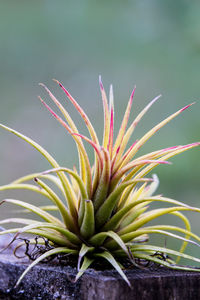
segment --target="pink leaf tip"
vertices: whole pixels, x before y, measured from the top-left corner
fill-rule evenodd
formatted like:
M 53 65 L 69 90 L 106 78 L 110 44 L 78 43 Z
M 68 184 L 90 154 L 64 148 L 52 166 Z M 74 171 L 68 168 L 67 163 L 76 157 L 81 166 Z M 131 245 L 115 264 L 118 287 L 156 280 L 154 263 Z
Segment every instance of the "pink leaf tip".
M 130 97 L 131 99 L 132 101 L 133 99 L 136 88 L 136 85 L 135 85 L 132 92 Z
M 181 109 L 181 112 L 185 110 L 194 104 L 196 103 L 194 102 L 192 103 L 188 105 L 187 105 Z
M 51 79 L 58 84 L 62 87 L 62 85 L 58 80 L 54 79 Z
M 66 89 L 58 80 L 54 79 L 52 80 L 57 83 L 62 89 L 66 94 L 68 98 L 69 96 L 70 100 L 72 97 L 68 91 Z
M 99 81 L 100 89 L 103 90 L 104 90 L 103 83 L 102 82 L 101 75 L 99 75 Z

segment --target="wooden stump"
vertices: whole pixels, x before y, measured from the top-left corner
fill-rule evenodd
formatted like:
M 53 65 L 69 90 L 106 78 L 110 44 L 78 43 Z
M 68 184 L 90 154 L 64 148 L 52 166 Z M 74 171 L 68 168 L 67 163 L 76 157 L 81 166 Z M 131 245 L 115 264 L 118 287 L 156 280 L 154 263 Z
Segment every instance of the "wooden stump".
M 19 260 L 14 257 L 11 252 L 7 251 L 8 252 L 0 255 L 0 300 L 22 299 L 33 300 L 68 300 L 72 299 L 87 300 L 96 300 L 101 299 L 116 300 L 158 300 L 179 300 L 200 299 L 200 273 L 196 272 L 189 272 L 175 271 L 159 267 L 144 270 L 138 269 L 124 271 L 132 284 L 131 290 L 121 277 L 114 271 L 97 271 L 89 269 L 76 284 L 73 280 L 76 274 L 76 269 L 69 266 L 59 266 L 54 263 L 48 264 L 44 263 L 36 266 L 26 275 L 17 289 L 12 289 L 23 270 L 24 271 L 28 264 L 27 260 Z

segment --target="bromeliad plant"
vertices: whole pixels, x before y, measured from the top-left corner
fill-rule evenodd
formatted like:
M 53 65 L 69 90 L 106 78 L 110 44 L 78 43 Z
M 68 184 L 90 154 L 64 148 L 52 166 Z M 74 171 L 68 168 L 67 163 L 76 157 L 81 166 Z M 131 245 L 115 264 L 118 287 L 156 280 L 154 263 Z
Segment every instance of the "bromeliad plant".
M 160 164 L 169 164 L 168 159 L 174 156 L 199 145 L 200 143 L 195 143 L 162 149 L 140 156 L 136 156 L 139 149 L 159 130 L 191 105 L 187 105 L 161 122 L 150 130 L 141 138 L 133 142 L 131 146 L 126 149 L 136 126 L 152 105 L 158 100 L 159 96 L 149 103 L 139 114 L 128 127 L 128 121 L 135 91 L 132 92 L 115 142 L 113 137 L 114 127 L 114 110 L 112 85 L 110 89 L 109 103 L 102 83 L 100 78 L 100 88 L 102 97 L 104 113 L 104 127 L 103 140 L 101 144 L 88 117 L 76 101 L 60 82 L 56 81 L 82 118 L 88 128 L 90 138 L 80 134 L 75 124 L 66 110 L 45 85 L 41 84 L 62 114 L 63 118 L 59 116 L 39 97 L 40 101 L 71 135 L 77 146 L 79 161 L 79 170 L 62 167 L 56 161 L 43 147 L 24 135 L 2 124 L 0 126 L 24 140 L 42 154 L 52 167 L 47 171 L 28 175 L 18 179 L 11 183 L 0 187 L 0 191 L 18 189 L 22 189 L 34 192 L 46 197 L 53 205 L 38 207 L 20 200 L 10 199 L 4 199 L 1 203 L 9 203 L 19 206 L 40 217 L 41 221 L 25 218 L 11 218 L 2 220 L 0 224 L 11 223 L 22 224 L 22 227 L 4 230 L 0 234 L 15 233 L 13 240 L 23 233 L 33 234 L 47 239 L 50 246 L 47 251 L 35 259 L 17 281 L 17 286 L 27 272 L 35 265 L 48 257 L 63 254 L 77 256 L 77 280 L 92 263 L 102 258 L 109 262 L 119 273 L 130 286 L 129 280 L 123 271 L 123 257 L 128 257 L 135 267 L 142 261 L 148 261 L 176 269 L 196 271 L 194 267 L 181 266 L 177 264 L 180 258 L 185 258 L 200 263 L 200 259 L 183 253 L 187 244 L 191 243 L 200 246 L 200 237 L 191 232 L 189 221 L 182 212 L 187 211 L 193 211 L 200 212 L 198 208 L 192 207 L 181 202 L 158 195 L 153 196 L 158 184 L 158 177 L 154 175 L 150 178 L 146 177 L 149 172 Z M 153 234 L 182 240 L 182 245 L 179 251 L 174 250 L 149 244 L 148 236 Z M 149 222 L 167 214 L 173 215 L 184 222 L 183 228 L 171 225 L 150 225 Z M 84 145 L 84 140 L 94 149 L 94 165 L 91 164 Z M 166 207 L 150 208 L 156 202 L 167 205 Z M 56 211 L 60 212 L 60 218 L 54 216 L 50 211 Z M 59 194 L 52 189 L 52 184 L 59 190 Z M 19 249 L 24 242 L 20 242 L 15 250 Z M 40 243 L 44 244 L 44 239 L 40 238 Z M 29 243 L 34 243 L 35 239 L 31 239 Z M 36 183 L 27 183 L 34 180 Z

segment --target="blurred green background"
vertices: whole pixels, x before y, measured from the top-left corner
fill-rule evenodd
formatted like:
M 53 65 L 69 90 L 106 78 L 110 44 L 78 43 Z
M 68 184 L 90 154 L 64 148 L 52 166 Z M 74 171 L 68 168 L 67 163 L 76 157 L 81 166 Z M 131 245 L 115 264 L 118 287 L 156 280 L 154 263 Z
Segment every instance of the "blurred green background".
M 100 73 L 107 91 L 111 82 L 114 86 L 116 131 L 118 128 L 133 86 L 137 86 L 131 119 L 151 100 L 162 92 L 162 97 L 145 117 L 138 127 L 133 140 L 140 137 L 145 131 L 178 109 L 196 100 L 195 105 L 165 127 L 147 143 L 141 153 L 164 147 L 200 141 L 200 104 L 200 1 L 168 0 L 164 1 L 154 0 L 114 0 L 105 1 L 85 0 L 68 1 L 38 0 L 30 1 L 0 0 L 0 121 L 30 136 L 55 156 L 60 164 L 69 167 L 78 162 L 75 145 L 71 138 L 41 105 L 37 98 L 39 94 L 48 101 L 48 96 L 38 85 L 39 81 L 45 83 L 66 106 L 73 118 L 77 120 L 79 128 L 84 126 L 78 115 L 51 78 L 56 78 L 64 84 L 88 114 L 97 130 L 98 134 L 102 134 L 102 122 L 103 118 L 100 94 L 98 84 L 98 77 Z M 162 166 L 156 169 L 160 182 L 159 192 L 166 196 L 200 206 L 199 188 L 200 184 L 200 153 L 198 147 L 173 159 L 173 166 Z M 0 130 L 0 161 L 1 165 L 0 184 L 5 184 L 22 175 L 49 168 L 48 163 L 31 147 L 7 132 Z M 26 193 L 5 193 L 0 197 L 15 197 L 41 202 Z M 195 232 L 199 233 L 199 215 L 192 215 L 192 224 Z M 7 215 L 9 208 L 2 205 L 0 212 L 1 217 Z M 81 132 L 87 133 L 82 127 Z

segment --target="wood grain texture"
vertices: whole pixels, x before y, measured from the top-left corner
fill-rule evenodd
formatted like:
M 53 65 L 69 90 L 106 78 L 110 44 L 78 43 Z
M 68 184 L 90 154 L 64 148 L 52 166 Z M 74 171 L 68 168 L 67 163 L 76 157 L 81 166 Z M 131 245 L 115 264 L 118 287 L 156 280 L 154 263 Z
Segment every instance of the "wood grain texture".
M 137 269 L 125 271 L 132 285 L 131 290 L 116 272 L 111 270 L 105 271 L 97 271 L 90 269 L 86 273 L 77 283 L 72 283 L 77 271 L 69 266 L 59 266 L 52 262 L 51 264 L 41 264 L 34 267 L 25 277 L 17 289 L 12 289 L 19 276 L 27 266 L 28 262 L 23 260 L 18 260 L 13 256 L 11 252 L 7 251 L 8 252 L 0 255 L 0 300 L 22 299 L 41 300 L 69 300 L 73 299 L 88 300 L 96 300 L 100 299 L 109 300 L 128 300 L 132 299 L 137 300 L 196 300 L 200 299 L 200 273 L 196 272 L 186 272 L 169 270 L 164 268 L 154 267 L 145 270 Z

